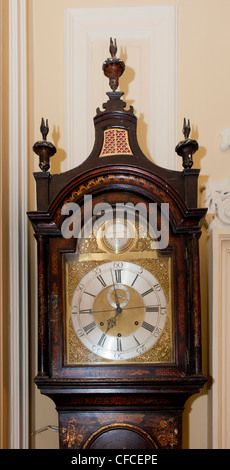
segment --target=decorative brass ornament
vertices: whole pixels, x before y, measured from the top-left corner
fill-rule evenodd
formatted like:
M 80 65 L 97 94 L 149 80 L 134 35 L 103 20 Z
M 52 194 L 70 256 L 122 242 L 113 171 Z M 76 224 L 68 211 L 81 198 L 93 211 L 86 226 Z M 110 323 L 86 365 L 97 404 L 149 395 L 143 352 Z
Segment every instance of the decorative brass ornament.
M 148 444 L 151 448 L 158 448 L 153 438 L 145 431 L 139 427 L 135 425 L 131 425 L 127 423 L 113 423 L 108 425 L 107 425 L 100 428 L 90 436 L 90 437 L 86 442 L 83 447 L 83 449 L 89 449 L 94 441 L 104 433 L 109 433 L 110 431 L 117 430 L 125 430 L 130 431 L 137 434 L 143 438 Z

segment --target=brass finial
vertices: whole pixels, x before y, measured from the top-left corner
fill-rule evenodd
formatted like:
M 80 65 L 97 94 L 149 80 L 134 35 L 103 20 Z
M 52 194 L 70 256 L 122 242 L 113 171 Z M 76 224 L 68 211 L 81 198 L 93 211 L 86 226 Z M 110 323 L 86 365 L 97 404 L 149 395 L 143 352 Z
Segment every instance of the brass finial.
M 105 76 L 109 78 L 109 84 L 113 92 L 115 92 L 118 87 L 119 83 L 119 78 L 123 73 L 125 69 L 125 65 L 123 61 L 120 59 L 116 57 L 117 50 L 117 46 L 116 39 L 114 39 L 114 43 L 111 37 L 110 39 L 110 46 L 109 50 L 111 55 L 111 58 L 109 58 L 104 62 L 102 67 L 104 72 Z

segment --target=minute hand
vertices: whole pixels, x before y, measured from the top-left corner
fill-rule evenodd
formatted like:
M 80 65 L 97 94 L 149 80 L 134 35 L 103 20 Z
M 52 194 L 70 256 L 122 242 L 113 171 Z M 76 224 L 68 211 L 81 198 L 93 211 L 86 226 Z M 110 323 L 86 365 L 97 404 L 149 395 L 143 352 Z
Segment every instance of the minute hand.
M 114 288 L 115 298 L 116 299 L 117 313 L 122 313 L 121 312 L 120 303 L 119 304 L 118 296 L 116 290 L 115 281 L 114 283 L 113 272 L 111 268 L 111 275 Z M 118 311 L 119 309 L 119 312 Z
M 138 306 L 126 307 L 122 308 L 122 312 L 126 310 L 133 309 L 135 309 L 146 308 L 146 307 L 142 305 L 143 306 Z M 93 311 L 94 315 L 96 313 L 103 313 L 107 312 L 114 311 L 114 308 L 110 308 L 112 309 L 100 310 Z M 117 312 L 113 318 L 115 318 L 119 312 L 118 313 Z

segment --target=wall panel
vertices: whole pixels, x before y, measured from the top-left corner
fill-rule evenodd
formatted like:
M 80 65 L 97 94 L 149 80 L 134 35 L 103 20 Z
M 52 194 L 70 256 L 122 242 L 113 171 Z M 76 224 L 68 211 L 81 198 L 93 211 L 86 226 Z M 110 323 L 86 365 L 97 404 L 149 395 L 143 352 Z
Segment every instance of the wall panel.
M 138 117 L 138 136 L 140 145 L 143 151 L 158 164 L 176 170 L 175 146 L 176 142 L 176 73 L 177 69 L 176 50 L 177 45 L 176 24 L 176 6 L 153 6 L 151 7 L 115 8 L 67 8 L 65 14 L 65 67 L 66 79 L 65 86 L 66 108 L 66 144 L 67 156 L 62 169 L 70 169 L 83 161 L 90 154 L 94 140 L 94 132 L 92 119 L 95 114 L 95 109 L 107 100 L 106 92 L 110 90 L 107 78 L 102 73 L 102 63 L 109 55 L 109 38 L 117 38 L 118 48 L 118 56 L 126 62 L 126 71 L 120 81 L 120 90 L 125 92 L 124 100 L 130 105 L 134 103 L 135 110 Z

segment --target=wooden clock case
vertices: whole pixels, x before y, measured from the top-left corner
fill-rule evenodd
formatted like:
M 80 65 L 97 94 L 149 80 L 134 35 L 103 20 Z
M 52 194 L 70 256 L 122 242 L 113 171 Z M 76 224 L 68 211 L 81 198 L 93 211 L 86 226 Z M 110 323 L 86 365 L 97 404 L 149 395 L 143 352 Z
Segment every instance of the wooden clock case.
M 199 242 L 201 222 L 207 210 L 197 208 L 197 183 L 199 171 L 185 164 L 183 171 L 174 171 L 159 167 L 145 157 L 138 145 L 136 134 L 137 121 L 132 108 L 126 110 L 121 93 L 113 91 L 108 94 L 109 99 L 101 112 L 98 108 L 95 118 L 95 143 L 91 154 L 80 166 L 61 174 L 51 175 L 44 164 L 55 151 L 46 138 L 33 147 L 39 155 L 42 171 L 34 173 L 37 191 L 37 210 L 28 214 L 37 241 L 38 271 L 38 371 L 35 381 L 40 391 L 54 401 L 59 415 L 59 428 L 60 448 L 121 449 L 155 449 L 182 448 L 182 414 L 185 402 L 192 395 L 199 392 L 206 380 L 202 373 L 201 358 L 201 320 L 199 266 Z M 63 238 L 60 228 L 65 217 L 61 214 L 62 206 L 68 202 L 76 202 L 83 209 L 84 195 L 92 195 L 93 204 L 106 201 L 112 204 L 119 202 L 153 202 L 159 205 L 169 203 L 169 243 L 167 249 L 173 253 L 173 325 L 174 363 L 146 364 L 112 364 L 67 366 L 65 358 L 65 330 L 64 267 L 63 254 L 77 252 L 79 244 L 76 238 Z M 130 154 L 119 154 L 101 157 L 105 133 L 109 129 L 121 129 L 127 132 Z M 178 153 L 191 160 L 191 146 L 195 143 L 187 137 L 179 145 Z

